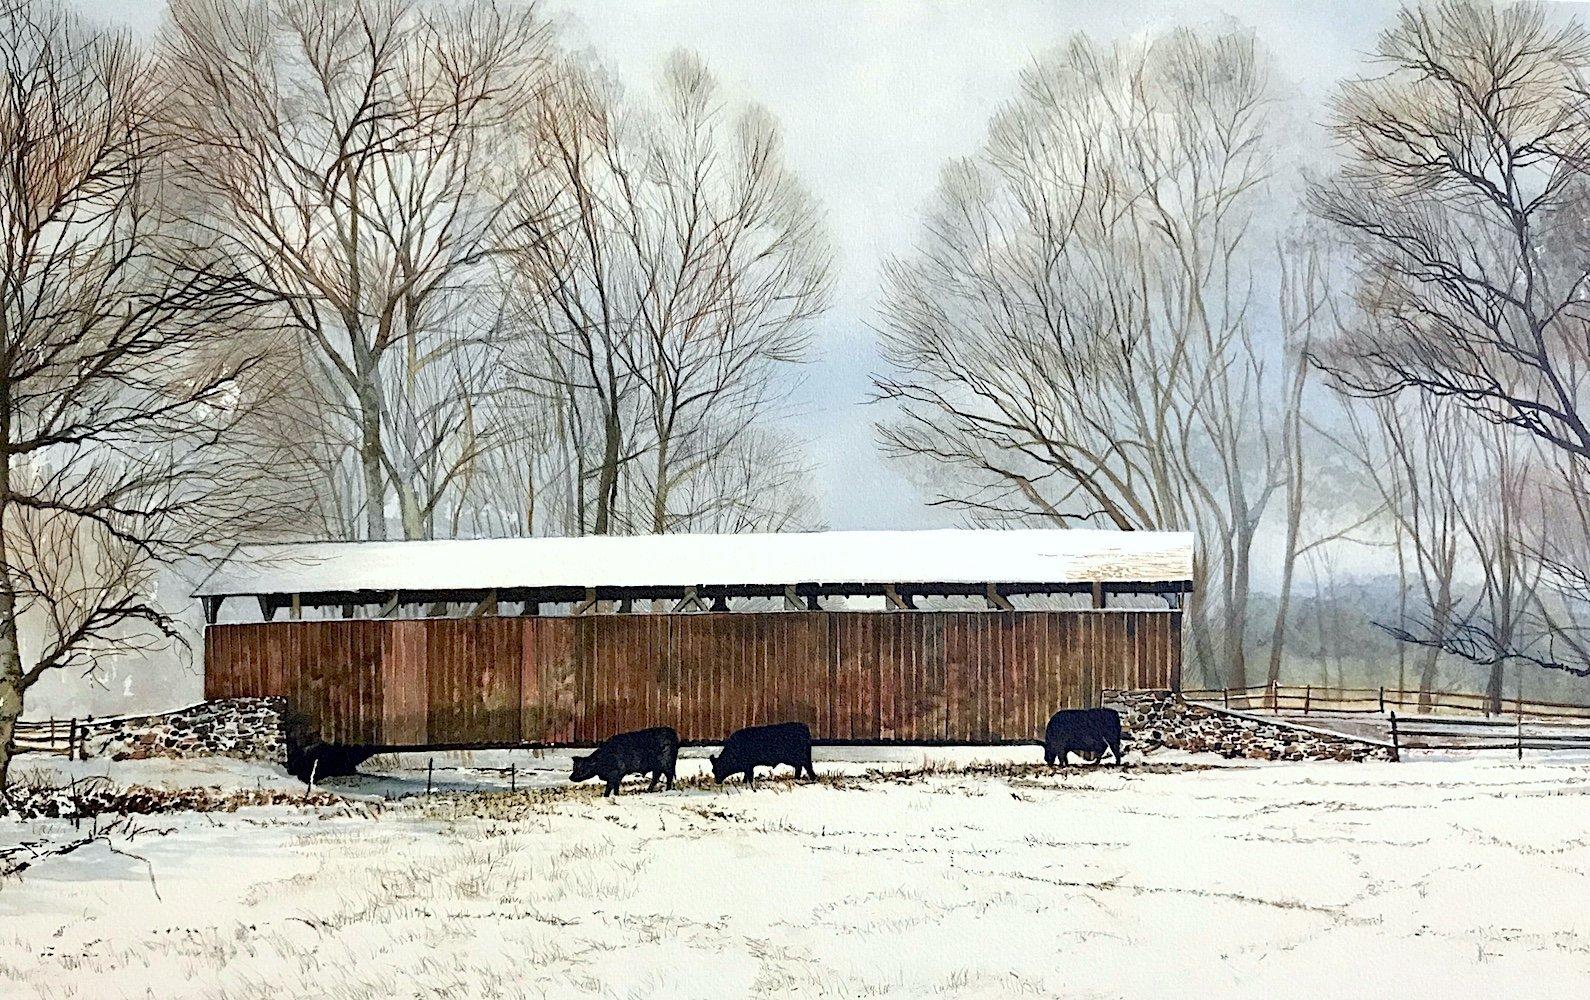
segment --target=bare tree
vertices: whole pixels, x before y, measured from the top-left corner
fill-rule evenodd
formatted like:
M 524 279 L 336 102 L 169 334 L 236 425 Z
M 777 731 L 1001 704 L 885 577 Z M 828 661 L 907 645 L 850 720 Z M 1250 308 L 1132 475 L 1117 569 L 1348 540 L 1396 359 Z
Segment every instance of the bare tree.
M 1472 477 L 1461 424 L 1426 402 L 1401 406 L 1383 400 L 1364 414 L 1357 407 L 1346 411 L 1351 440 L 1345 450 L 1361 462 L 1364 475 L 1379 491 L 1383 508 L 1393 520 L 1404 593 L 1414 589 L 1418 596 L 1419 618 L 1431 634 L 1446 634 L 1460 617 L 1458 607 L 1459 563 L 1463 553 L 1460 505 L 1468 496 L 1465 485 Z M 1440 666 L 1438 646 L 1427 647 L 1418 669 L 1421 708 L 1428 709 Z M 1414 617 L 1404 604 L 1396 628 Z
M 721 445 L 709 440 L 707 447 L 713 460 L 699 463 L 691 475 L 675 484 L 666 530 L 721 533 L 816 530 L 823 527 L 816 501 L 806 487 L 811 474 L 798 443 L 755 427 L 747 431 L 735 426 L 726 432 Z
M 1282 416 L 1299 399 L 1306 370 L 1284 343 L 1304 337 L 1319 303 L 1318 270 L 1301 264 L 1281 303 L 1292 329 L 1283 337 L 1260 337 L 1252 308 L 1255 268 L 1271 253 L 1257 211 L 1272 167 L 1266 68 L 1250 37 L 1173 33 L 1146 45 L 1124 44 L 1106 50 L 1081 37 L 1023 71 L 1019 96 L 997 114 L 980 154 L 948 165 L 916 255 L 889 263 L 883 326 L 891 373 L 877 383 L 880 397 L 895 404 L 894 418 L 879 427 L 887 449 L 956 469 L 959 479 L 942 499 L 977 520 L 1189 530 L 1198 533 L 1200 595 L 1188 609 L 1201 625 L 1189 630 L 1198 663 L 1234 686 L 1247 681 L 1245 638 L 1254 540 L 1277 493 L 1301 504 L 1300 425 Z
M 1468 481 L 1469 493 L 1457 506 L 1459 520 L 1480 577 L 1479 588 L 1462 620 L 1486 622 L 1498 649 L 1513 649 L 1530 640 L 1526 618 L 1536 603 L 1544 565 L 1529 555 L 1527 521 L 1543 513 L 1537 501 L 1539 468 L 1533 460 L 1534 444 L 1505 429 L 1492 425 L 1479 428 L 1469 449 L 1474 472 Z M 1497 659 L 1486 665 L 1485 693 L 1490 711 L 1499 714 L 1504 691 L 1506 659 Z
M 1403 638 L 1491 666 L 1488 692 L 1499 703 L 1502 660 L 1521 649 L 1518 625 L 1545 567 L 1520 563 L 1530 547 L 1516 508 L 1530 477 L 1524 462 L 1533 451 L 1562 473 L 1562 491 L 1570 495 L 1590 452 L 1590 432 L 1579 410 L 1590 374 L 1590 340 L 1585 337 L 1590 248 L 1582 236 L 1590 126 L 1584 79 L 1590 64 L 1590 32 L 1533 4 L 1449 2 L 1403 9 L 1376 46 L 1379 73 L 1342 85 L 1330 121 L 1345 153 L 1345 167 L 1313 192 L 1313 209 L 1336 227 L 1355 254 L 1358 317 L 1317 359 L 1336 387 L 1349 396 L 1400 401 L 1382 414 L 1420 413 L 1424 428 L 1465 427 L 1445 443 L 1484 461 L 1487 497 L 1456 496 L 1451 528 L 1465 534 L 1484 581 L 1480 615 L 1449 614 L 1439 600 L 1427 622 L 1396 627 Z M 1451 457 L 1419 443 L 1408 452 L 1409 476 L 1437 481 Z M 1417 552 L 1429 524 L 1408 529 Z M 1443 524 L 1436 547 L 1445 550 L 1449 527 Z M 1476 432 L 1475 423 L 1496 428 L 1500 435 Z
M 464 471 L 459 488 L 451 497 L 449 507 L 453 535 L 473 534 L 495 537 L 580 534 L 570 489 L 574 470 L 564 451 L 555 402 L 519 390 L 495 393 L 484 417 L 485 435 L 491 442 Z
M 389 444 L 382 461 L 393 486 L 406 538 L 451 537 L 462 532 L 463 499 L 483 460 L 518 432 L 496 416 L 509 389 L 502 366 L 504 343 L 495 308 L 483 307 L 481 288 L 438 297 L 438 318 L 431 329 L 409 336 L 400 357 L 386 370 L 383 395 L 388 402 L 384 433 Z M 453 513 L 439 526 L 438 515 L 447 506 Z
M 423 8 L 406 0 L 177 0 L 162 47 L 164 72 L 173 90 L 166 126 L 185 145 L 186 182 L 212 206 L 206 222 L 247 257 L 261 286 L 284 298 L 347 425 L 362 486 L 363 534 L 386 538 L 388 499 L 397 491 L 406 534 L 423 532 L 423 503 L 405 491 L 415 464 L 433 453 L 394 455 L 389 441 L 399 402 L 388 397 L 411 382 L 388 371 L 394 350 L 426 337 L 447 320 L 456 290 L 482 278 L 482 262 L 497 246 L 503 209 L 515 194 L 511 122 L 520 107 L 535 100 L 541 78 L 547 32 L 535 9 L 482 6 Z M 427 447 L 435 442 L 420 434 L 411 443 Z
M 179 635 L 151 592 L 155 568 L 221 537 L 248 537 L 291 507 L 290 497 L 262 492 L 261 471 L 273 463 L 267 442 L 249 433 L 254 401 L 273 393 L 272 366 L 241 337 L 265 305 L 222 247 L 165 210 L 166 151 L 151 126 L 156 107 L 149 65 L 125 38 L 95 32 L 55 6 L 10 0 L 0 6 L 0 447 L 6 454 L 0 469 L 0 788 L 4 788 L 14 729 L 29 689 L 52 670 L 92 670 L 109 654 L 175 641 Z
M 594 480 L 590 531 L 668 531 L 680 521 L 673 504 L 675 490 L 726 451 L 773 407 L 775 373 L 803 357 L 810 323 L 826 303 L 830 253 L 815 204 L 784 163 L 777 124 L 759 107 L 729 105 L 698 58 L 678 52 L 665 65 L 654 103 L 626 99 L 599 71 L 568 61 L 542 103 L 537 121 L 538 157 L 517 207 L 511 278 L 517 293 L 515 322 L 528 343 L 519 372 L 544 395 L 556 399 L 572 444 L 579 485 Z M 621 513 L 619 499 L 640 493 L 646 501 Z

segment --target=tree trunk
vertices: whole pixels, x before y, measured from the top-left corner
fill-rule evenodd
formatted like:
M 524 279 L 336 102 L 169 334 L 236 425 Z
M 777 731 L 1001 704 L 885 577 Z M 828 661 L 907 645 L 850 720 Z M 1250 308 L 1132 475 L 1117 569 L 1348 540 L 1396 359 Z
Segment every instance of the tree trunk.
M 663 534 L 667 529 L 667 503 L 669 490 L 668 441 L 666 437 L 660 436 L 657 447 L 652 518 L 652 533 Z
M 597 503 L 593 533 L 599 535 L 611 534 L 612 507 L 617 494 L 619 457 L 621 444 L 621 430 L 616 413 L 610 412 L 604 416 L 604 438 L 602 463 L 599 471 Z
M 1420 685 L 1418 704 L 1420 712 L 1429 712 L 1432 708 L 1432 695 L 1433 687 L 1437 674 L 1439 650 L 1432 647 L 1426 651 L 1424 661 L 1420 670 L 1419 681 Z
M 1247 611 L 1250 592 L 1250 568 L 1251 534 L 1247 528 L 1239 528 L 1233 543 L 1229 572 L 1231 576 L 1227 589 L 1228 601 L 1224 617 L 1227 686 L 1236 689 L 1246 688 L 1247 683 L 1245 656 Z
M 1193 664 L 1203 687 L 1210 688 L 1223 683 L 1210 638 L 1210 618 L 1205 592 L 1208 580 L 1207 566 L 1200 552 L 1195 552 L 1193 569 L 1194 589 L 1186 598 L 1183 609 L 1183 635 L 1191 639 Z
M 17 600 L 9 548 L 10 485 L 11 477 L 10 455 L 0 455 L 0 796 L 4 795 L 7 785 L 16 723 L 22 713 L 25 688 L 17 619 Z M 12 427 L 12 394 L 8 368 L 7 376 L 0 377 L 0 438 L 9 447 Z
M 524 500 L 522 532 L 525 537 L 533 537 L 535 533 L 535 523 L 537 494 L 533 471 L 527 469 L 526 482 L 526 491 Z
M 1281 669 L 1283 648 L 1286 637 L 1286 627 L 1290 613 L 1290 607 L 1293 585 L 1295 555 L 1289 553 L 1285 560 L 1274 629 L 1272 630 L 1271 650 L 1266 679 L 1272 686 L 1279 683 Z
M 1501 703 L 1504 683 L 1504 662 L 1499 660 L 1490 667 L 1486 688 L 1487 710 L 1490 715 L 1500 715 L 1502 711 Z
M 359 454 L 365 492 L 366 537 L 370 540 L 387 540 L 385 508 L 385 478 L 381 462 L 383 452 L 380 405 L 372 388 L 366 387 L 359 392 L 361 440 Z
M 1295 483 L 1295 479 L 1289 476 L 1287 531 L 1275 623 L 1272 632 L 1271 647 L 1266 681 L 1273 686 L 1279 682 L 1282 659 L 1295 575 L 1302 509 L 1300 485 Z M 1301 463 L 1302 459 L 1299 454 L 1294 460 Z
M 0 795 L 6 790 L 13 747 L 13 737 L 16 723 L 23 711 L 23 673 L 15 617 L 15 599 L 8 589 L 0 597 Z
M 1408 588 L 1409 584 L 1406 563 L 1406 557 L 1402 537 L 1402 530 L 1398 526 L 1396 539 L 1399 587 L 1398 608 L 1398 625 L 1404 625 L 1407 621 Z M 1406 643 L 1397 642 L 1398 660 L 1398 697 L 1399 703 L 1406 691 L 1407 669 L 1407 655 L 1408 647 Z
M 397 495 L 404 536 L 405 540 L 416 540 L 429 538 L 433 535 L 428 518 L 422 516 L 420 503 L 416 492 L 410 484 L 395 481 L 394 486 Z M 457 530 L 452 533 L 456 538 Z
M 1501 715 L 1505 678 L 1505 660 L 1498 658 L 1496 662 L 1490 665 L 1486 688 L 1487 710 L 1491 715 Z M 1497 623 L 1495 630 L 1496 646 L 1498 650 L 1505 650 L 1511 647 L 1512 626 L 1510 621 L 1505 624 Z
M 1449 634 L 1452 612 L 1450 560 L 1444 577 L 1441 582 L 1432 609 L 1433 638 L 1439 639 Z M 1427 652 L 1420 674 L 1419 708 L 1421 712 L 1431 711 L 1433 704 L 1433 687 L 1437 674 L 1440 649 L 1432 645 Z

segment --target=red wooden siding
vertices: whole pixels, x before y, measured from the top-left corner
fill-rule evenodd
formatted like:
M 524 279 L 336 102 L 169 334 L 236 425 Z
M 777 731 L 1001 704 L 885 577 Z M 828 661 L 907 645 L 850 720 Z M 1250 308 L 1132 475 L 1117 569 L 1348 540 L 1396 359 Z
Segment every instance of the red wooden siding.
M 1044 612 L 803 612 L 406 620 L 300 621 L 210 626 L 206 631 L 206 698 L 281 695 L 316 722 L 323 739 L 340 743 L 389 746 L 592 743 L 620 730 L 672 724 L 686 741 L 715 741 L 741 726 L 783 720 L 805 720 L 819 740 L 977 743 L 1037 739 L 1053 710 L 1097 705 L 1105 689 L 1167 688 L 1179 681 L 1181 615 L 1172 611 L 1093 610 Z

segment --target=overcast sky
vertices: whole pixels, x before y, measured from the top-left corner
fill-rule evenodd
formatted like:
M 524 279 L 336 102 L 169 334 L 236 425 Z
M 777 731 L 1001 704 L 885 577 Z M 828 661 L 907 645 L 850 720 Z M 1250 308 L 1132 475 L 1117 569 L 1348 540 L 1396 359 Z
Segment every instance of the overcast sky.
M 760 101 L 782 121 L 792 164 L 825 206 L 840 255 L 836 303 L 821 325 L 790 428 L 809 443 L 818 470 L 814 487 L 831 528 L 920 527 L 952 523 L 951 515 L 930 510 L 900 468 L 878 456 L 871 425 L 881 411 L 864 403 L 878 361 L 874 331 L 880 261 L 887 255 L 908 251 L 943 162 L 978 148 L 991 113 L 1014 92 L 1016 74 L 1025 63 L 1079 31 L 1103 40 L 1158 33 L 1178 25 L 1213 28 L 1237 23 L 1254 29 L 1307 115 L 1314 117 L 1335 80 L 1357 70 L 1396 5 L 1376 2 L 1056 2 L 898 3 L 846 2 L 748 4 L 734 0 L 552 0 L 544 5 L 560 22 L 564 45 L 592 50 L 630 86 L 646 87 L 669 51 L 684 46 L 699 52 L 731 93 Z M 162 0 L 79 0 L 84 7 L 147 32 L 160 23 Z

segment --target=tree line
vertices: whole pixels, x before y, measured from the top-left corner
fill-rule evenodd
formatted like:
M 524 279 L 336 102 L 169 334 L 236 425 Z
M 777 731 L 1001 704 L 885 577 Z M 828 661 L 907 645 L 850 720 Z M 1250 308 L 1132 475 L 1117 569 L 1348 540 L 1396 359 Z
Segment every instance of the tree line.
M 537 7 L 388 0 L 177 0 L 146 44 L 95 26 L 49 0 L 0 0 L 0 710 L 0 786 L 25 693 L 40 677 L 181 637 L 153 586 L 162 565 L 235 540 L 777 530 L 816 525 L 806 457 L 775 420 L 829 297 L 833 251 L 820 206 L 785 161 L 779 124 L 762 108 L 726 95 L 699 57 L 675 53 L 648 88 L 625 90 L 592 57 L 569 52 Z M 1360 75 L 1338 83 L 1326 108 L 1298 108 L 1254 35 L 1182 30 L 1110 45 L 1080 36 L 1031 61 L 975 154 L 946 164 L 913 248 L 884 264 L 878 325 L 886 364 L 876 379 L 879 442 L 972 523 L 1189 530 L 1198 536 L 1198 591 L 1187 608 L 1193 671 L 1220 685 L 1279 679 L 1312 620 L 1322 637 L 1341 552 L 1366 546 L 1397 567 L 1397 599 L 1372 617 L 1395 646 L 1398 678 L 1434 691 L 1443 663 L 1473 663 L 1499 701 L 1508 667 L 1589 676 L 1590 430 L 1577 409 L 1590 368 L 1586 318 L 1590 35 L 1578 21 L 1538 6 L 1451 0 L 1397 11 Z
M 1395 563 L 1402 586 L 1395 606 L 1376 610 L 1371 621 L 1399 641 L 1394 680 L 1432 691 L 1443 661 L 1473 664 L 1498 706 L 1508 666 L 1564 677 L 1590 677 L 1587 468 L 1590 433 L 1578 409 L 1590 374 L 1590 245 L 1585 238 L 1590 140 L 1590 35 L 1579 21 L 1535 5 L 1453 1 L 1401 8 L 1381 35 L 1363 75 L 1339 83 L 1321 117 L 1325 134 L 1301 148 L 1268 55 L 1253 35 L 1183 32 L 1107 46 L 1082 36 L 1028 65 L 978 153 L 948 165 L 915 249 L 888 264 L 881 327 L 892 370 L 876 383 L 894 411 L 879 429 L 889 451 L 932 469 L 939 499 L 978 521 L 1194 531 L 1200 588 L 1190 609 L 1189 651 L 1208 684 L 1238 686 L 1280 679 L 1300 579 L 1330 577 L 1345 545 L 1368 546 Z M 1254 604 L 1256 579 L 1279 597 Z
M 450 536 L 768 530 L 814 525 L 805 455 L 774 420 L 828 297 L 832 253 L 818 205 L 786 165 L 778 124 L 759 106 L 727 97 L 697 57 L 671 56 L 650 89 L 626 93 L 593 59 L 566 52 L 536 6 L 370 0 L 176 0 L 148 45 L 99 27 L 49 0 L 0 2 L 0 476 L 0 785 L 25 692 L 50 670 L 92 671 L 103 658 L 179 639 L 171 608 L 153 593 L 161 567 L 207 546 L 255 538 L 412 539 Z

